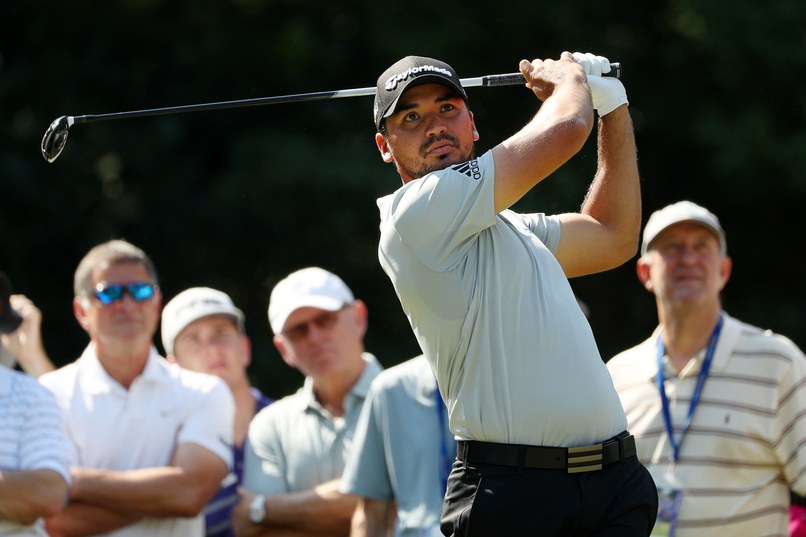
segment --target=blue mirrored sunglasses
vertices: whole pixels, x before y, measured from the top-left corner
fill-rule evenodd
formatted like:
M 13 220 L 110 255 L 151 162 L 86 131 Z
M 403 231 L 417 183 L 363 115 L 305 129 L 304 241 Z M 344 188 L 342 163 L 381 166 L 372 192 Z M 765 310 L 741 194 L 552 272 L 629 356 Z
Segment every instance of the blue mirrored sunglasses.
M 143 282 L 136 282 L 127 284 L 103 284 L 99 283 L 96 287 L 93 294 L 103 305 L 108 305 L 112 303 L 123 299 L 124 294 L 128 293 L 134 301 L 139 302 L 150 300 L 159 289 L 157 285 Z

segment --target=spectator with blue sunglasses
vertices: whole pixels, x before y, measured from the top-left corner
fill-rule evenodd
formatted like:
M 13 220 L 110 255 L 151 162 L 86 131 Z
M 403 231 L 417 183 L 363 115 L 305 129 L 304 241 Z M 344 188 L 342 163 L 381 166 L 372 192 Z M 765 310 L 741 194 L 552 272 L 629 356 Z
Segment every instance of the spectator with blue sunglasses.
M 78 360 L 39 378 L 55 395 L 69 432 L 72 484 L 66 509 L 45 520 L 50 535 L 111 535 L 116 537 L 149 535 L 193 537 L 204 535 L 203 509 L 231 468 L 234 415 L 233 398 L 225 383 L 215 376 L 190 371 L 165 361 L 152 342 L 160 315 L 162 301 L 156 270 L 150 258 L 139 248 L 123 240 L 110 240 L 89 250 L 75 272 L 73 309 L 77 320 L 91 341 Z

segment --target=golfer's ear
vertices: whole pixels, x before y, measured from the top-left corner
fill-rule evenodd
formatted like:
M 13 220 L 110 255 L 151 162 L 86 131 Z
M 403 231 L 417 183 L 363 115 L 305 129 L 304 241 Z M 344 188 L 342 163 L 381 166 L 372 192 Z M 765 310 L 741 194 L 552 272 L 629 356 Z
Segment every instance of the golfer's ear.
M 375 138 L 376 144 L 384 162 L 389 163 L 393 163 L 393 157 L 388 143 L 385 137 L 380 133 L 376 133 Z

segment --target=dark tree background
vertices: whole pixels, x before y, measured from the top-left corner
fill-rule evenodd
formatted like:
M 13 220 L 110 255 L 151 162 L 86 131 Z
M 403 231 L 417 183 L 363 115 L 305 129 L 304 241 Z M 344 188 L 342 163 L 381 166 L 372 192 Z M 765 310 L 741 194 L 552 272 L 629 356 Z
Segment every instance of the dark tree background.
M 370 86 L 390 63 L 410 53 L 448 60 L 463 77 L 516 71 L 520 58 L 556 57 L 564 50 L 592 51 L 622 62 L 638 142 L 645 214 L 684 197 L 705 205 L 721 217 L 736 268 L 724 295 L 725 309 L 738 318 L 784 334 L 806 348 L 802 256 L 806 165 L 806 4 L 801 0 L 608 2 L 566 1 L 491 3 L 479 11 L 461 0 L 394 2 L 319 0 L 233 0 L 214 2 L 151 0 L 90 1 L 14 0 L 4 3 L 0 23 L 0 268 L 11 277 L 15 292 L 27 293 L 43 311 L 45 345 L 59 366 L 76 358 L 88 340 L 71 315 L 72 275 L 79 260 L 93 244 L 122 237 L 144 248 L 157 263 L 166 300 L 188 286 L 209 285 L 230 293 L 245 313 L 255 352 L 251 372 L 254 382 L 273 397 L 294 391 L 302 377 L 282 363 L 271 342 L 266 313 L 269 291 L 282 276 L 298 268 L 316 264 L 338 273 L 370 307 L 367 347 L 388 367 L 420 352 L 391 287 L 377 260 L 378 216 L 375 200 L 401 184 L 393 167 L 383 164 L 374 145 L 370 97 L 172 115 L 73 126 L 64 154 L 50 165 L 37 149 L 46 127 L 57 117 Z M 646 337 L 656 324 L 654 301 L 637 283 L 632 261 L 610 272 L 572 281 L 576 293 L 591 309 L 591 321 L 604 359 Z M 537 100 L 523 87 L 468 90 L 481 134 L 478 151 L 484 151 L 519 128 L 537 110 Z M 514 207 L 523 211 L 559 212 L 577 210 L 597 164 L 593 138 L 581 153 Z

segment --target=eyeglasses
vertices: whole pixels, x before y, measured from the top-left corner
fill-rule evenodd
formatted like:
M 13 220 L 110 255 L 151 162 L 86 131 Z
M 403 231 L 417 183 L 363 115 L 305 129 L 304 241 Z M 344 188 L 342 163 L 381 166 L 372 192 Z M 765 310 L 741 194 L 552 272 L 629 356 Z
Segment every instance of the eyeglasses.
M 314 325 L 318 330 L 328 330 L 334 326 L 338 319 L 340 312 L 350 306 L 346 305 L 335 311 L 325 311 L 308 321 L 293 326 L 281 333 L 291 341 L 296 342 L 300 341 L 308 337 L 310 329 L 310 325 Z
M 96 285 L 93 295 L 104 305 L 108 305 L 112 303 L 123 299 L 124 294 L 128 293 L 131 298 L 137 303 L 152 299 L 159 288 L 156 284 L 140 282 L 125 284 L 104 284 L 100 283 Z

